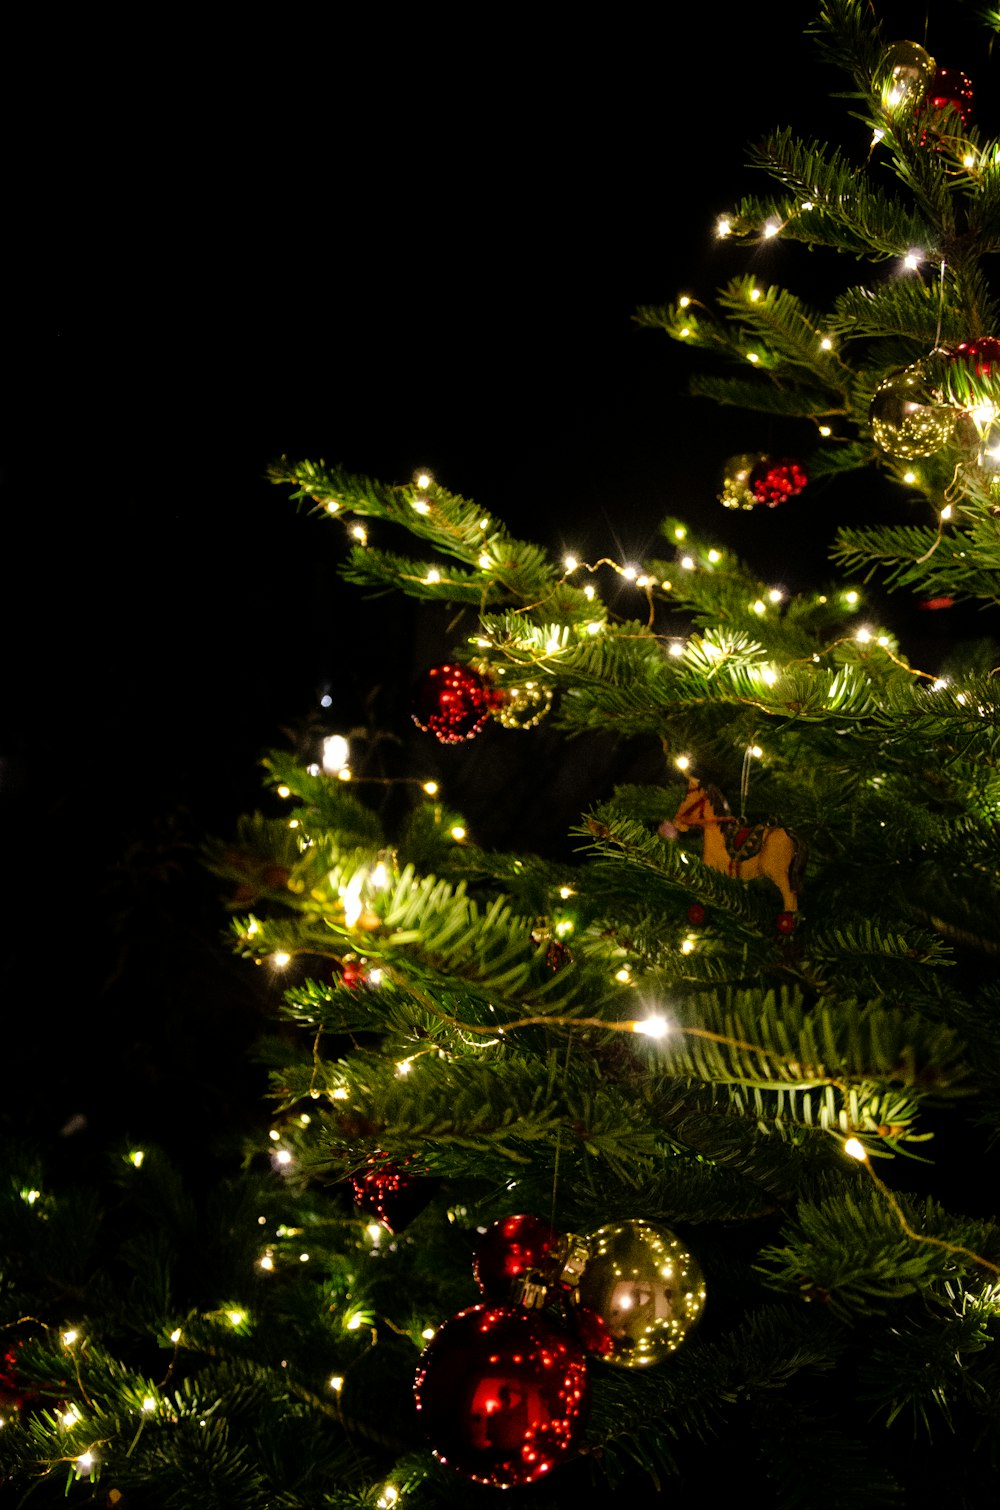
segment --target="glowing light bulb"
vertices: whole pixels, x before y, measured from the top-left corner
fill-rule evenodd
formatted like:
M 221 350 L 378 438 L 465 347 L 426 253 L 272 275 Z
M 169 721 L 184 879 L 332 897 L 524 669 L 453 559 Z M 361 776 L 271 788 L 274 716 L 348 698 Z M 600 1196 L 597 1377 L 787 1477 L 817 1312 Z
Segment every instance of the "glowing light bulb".
M 757 599 L 754 603 L 750 605 L 751 611 L 758 615 L 763 615 L 766 611 L 766 604 L 761 599 Z
M 277 795 L 282 798 L 287 798 L 291 796 L 291 789 L 285 784 L 281 784 L 276 789 Z
M 257 1262 L 260 1268 L 267 1272 L 273 1271 L 274 1267 L 274 1262 L 273 1258 L 270 1254 L 266 1254 Z
M 435 568 L 431 568 L 424 579 L 425 584 L 435 584 L 441 581 L 440 571 Z
M 71 1329 L 62 1334 L 61 1339 L 64 1346 L 69 1347 L 73 1345 L 78 1340 L 79 1332 L 75 1329 Z
M 301 1252 L 299 1255 L 299 1261 L 302 1263 L 306 1263 L 310 1261 L 310 1254 L 307 1252 Z
M 694 951 L 696 947 L 695 941 L 688 936 L 680 943 L 680 953 L 687 955 Z
M 638 575 L 636 567 L 628 566 L 622 569 L 622 575 L 628 580 L 634 581 Z
M 283 969 L 287 967 L 291 960 L 291 955 L 284 951 L 278 951 L 271 956 L 271 962 L 275 969 Z
M 684 646 L 682 642 L 675 641 L 670 644 L 668 651 L 669 655 L 673 657 L 681 657 L 684 653 Z
M 590 601 L 594 599 L 596 594 L 596 590 L 593 585 L 589 584 L 583 588 L 585 597 Z
M 962 160 L 963 166 L 969 169 L 973 168 L 976 162 L 976 158 L 974 152 L 969 152 L 964 155 Z
M 627 983 L 630 979 L 630 972 L 627 966 L 622 966 L 615 974 L 615 979 L 622 983 Z
M 918 268 L 922 259 L 922 256 L 919 250 L 912 249 L 905 254 L 903 260 L 903 264 L 906 269 L 910 270 L 914 270 Z
M 559 888 L 559 895 L 564 901 L 575 894 L 574 890 L 568 886 L 563 886 Z
M 685 570 L 693 570 L 695 567 L 695 561 L 691 556 L 687 555 L 680 560 L 680 566 Z
M 338 1394 L 342 1389 L 344 1384 L 344 1380 L 343 1376 L 335 1375 L 329 1379 L 329 1388 Z
M 602 621 L 591 621 L 586 624 L 585 629 L 588 634 L 592 636 L 600 633 L 604 627 Z
M 75 1425 L 78 1420 L 82 1419 L 81 1413 L 75 1404 L 71 1404 L 67 1409 L 60 1417 L 60 1423 L 68 1429 Z
M 567 573 L 573 573 L 577 568 L 579 563 L 576 557 L 572 555 L 568 555 L 564 557 L 563 565 Z
M 911 470 L 909 470 L 903 474 L 903 479 L 904 483 L 911 485 L 915 484 L 917 480 L 917 474 Z
M 179 1328 L 175 1328 L 169 1335 L 169 1340 L 176 1344 L 181 1340 L 182 1334 L 182 1330 Z
M 382 1234 L 382 1226 L 378 1223 L 371 1223 L 366 1226 L 366 1232 L 371 1241 L 376 1244 L 380 1241 Z
M 852 590 L 845 594 L 845 602 L 852 606 L 856 605 L 859 601 L 860 596 L 857 592 Z
M 820 341 L 820 346 L 822 350 L 827 351 L 831 350 L 833 345 L 831 338 L 827 337 L 823 337 Z
M 430 511 L 430 503 L 424 498 L 412 499 L 412 506 L 415 512 L 421 515 L 427 515 Z
M 747 353 L 747 359 L 751 364 L 755 365 L 759 362 L 760 358 L 758 354 L 754 352 Z
M 676 766 L 682 771 L 686 771 L 690 766 L 690 758 L 686 755 L 683 754 L 676 757 L 675 762 Z
M 822 425 L 818 427 L 820 436 L 824 438 L 829 438 L 832 433 L 831 427 L 826 425 Z
M 432 780 L 422 783 L 422 789 L 427 795 L 432 796 L 436 795 L 439 790 L 438 783 Z
M 691 333 L 690 327 L 683 327 L 679 333 L 680 337 L 685 338 L 689 337 Z
M 85 1451 L 76 1458 L 76 1466 L 78 1473 L 84 1476 L 89 1476 L 94 1465 L 95 1461 L 93 1453 L 89 1451 Z
M 453 825 L 450 831 L 451 837 L 457 842 L 463 842 L 467 836 L 467 832 L 464 826 L 460 825 Z
M 367 544 L 367 530 L 360 524 L 353 527 L 351 533 L 353 537 L 362 545 Z
M 275 1162 L 280 1165 L 286 1166 L 292 1162 L 292 1155 L 287 1149 L 279 1149 L 274 1156 Z
M 692 303 L 690 297 L 686 295 L 682 295 L 679 299 L 679 307 L 686 308 Z
M 727 217 L 720 217 L 716 223 L 716 234 L 720 237 L 727 237 L 731 232 L 731 223 Z
M 330 499 L 332 500 L 327 500 L 324 506 L 327 512 L 333 515 L 338 511 L 340 505 L 337 501 Z
M 749 748 L 749 753 L 752 758 L 761 758 L 763 755 L 763 751 L 761 747 L 755 744 Z
M 144 1413 L 152 1413 L 156 1408 L 156 1401 L 154 1397 L 150 1396 L 146 1396 L 142 1401 L 141 1408 Z
M 436 1335 L 436 1329 L 431 1326 L 427 1326 L 422 1330 L 421 1335 L 422 1339 L 429 1341 Z
M 849 1137 L 844 1144 L 844 1151 L 848 1156 L 861 1162 L 867 1162 L 867 1153 L 862 1143 L 856 1137 Z
M 769 601 L 773 604 L 776 604 L 782 601 L 783 597 L 782 591 L 778 589 L 771 589 L 768 594 Z
M 340 735 L 334 734 L 324 738 L 322 744 L 322 763 L 324 770 L 331 773 L 336 772 L 349 763 L 350 750 L 347 739 Z
M 708 559 L 711 563 L 716 564 L 722 559 L 721 554 L 717 549 L 711 549 L 708 553 Z
M 129 1154 L 129 1162 L 137 1169 L 141 1167 L 145 1158 L 145 1152 L 141 1149 L 136 1149 Z
M 777 223 L 770 221 L 763 226 L 763 234 L 765 238 L 771 238 L 779 233 L 780 227 Z
M 751 302 L 758 302 L 762 296 L 762 291 L 758 288 L 754 287 L 750 291 L 748 296 Z
M 376 888 L 383 888 L 388 884 L 389 876 L 384 862 L 379 861 L 373 870 L 370 878 L 372 886 Z
M 761 674 L 762 679 L 767 686 L 774 686 L 777 680 L 777 674 L 772 667 L 762 667 Z
M 353 1331 L 360 1329 L 363 1323 L 360 1314 L 354 1313 L 347 1318 L 344 1324 L 346 1330 Z
M 30 1189 L 25 1189 L 20 1192 L 22 1199 L 30 1206 L 34 1204 L 40 1197 L 41 1193 L 38 1189 L 32 1188 Z
M 230 1310 L 227 1314 L 229 1320 L 233 1327 L 237 1327 L 241 1325 L 246 1318 L 244 1312 L 237 1310 Z
M 664 1017 L 653 1015 L 644 1020 L 633 1023 L 633 1031 L 653 1038 L 662 1038 L 669 1030 L 669 1025 Z
M 412 1066 L 412 1061 L 409 1059 L 404 1059 L 397 1062 L 395 1066 L 397 1075 L 405 1076 L 410 1073 Z
M 478 561 L 480 568 L 486 570 L 490 568 L 493 564 L 492 560 L 489 554 L 484 552 L 479 556 Z
M 433 485 L 433 477 L 429 472 L 422 470 L 417 473 L 414 480 L 418 489 L 425 490 Z

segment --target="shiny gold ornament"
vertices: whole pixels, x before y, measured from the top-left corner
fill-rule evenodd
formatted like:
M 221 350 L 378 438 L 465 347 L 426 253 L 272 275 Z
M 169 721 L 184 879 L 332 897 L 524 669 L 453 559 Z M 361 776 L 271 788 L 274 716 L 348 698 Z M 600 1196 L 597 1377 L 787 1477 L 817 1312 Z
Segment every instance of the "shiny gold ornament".
M 920 363 L 891 373 L 877 388 L 869 410 L 869 421 L 875 443 L 890 456 L 903 459 L 931 456 L 945 447 L 952 438 L 961 411 L 946 402 L 941 391 L 929 383 Z
M 495 712 L 495 716 L 505 728 L 526 729 L 537 726 L 550 710 L 553 699 L 552 689 L 534 682 L 516 686 L 504 687 L 504 700 Z
M 752 472 L 765 457 L 765 453 L 741 453 L 729 458 L 725 465 L 722 490 L 718 500 L 727 508 L 753 509 L 759 501 L 749 489 L 749 480 Z
M 704 1277 L 696 1259 L 672 1231 L 642 1220 L 628 1220 L 603 1226 L 587 1238 L 591 1255 L 579 1283 L 579 1302 L 604 1325 L 596 1329 L 612 1342 L 593 1351 L 606 1362 L 622 1368 L 641 1368 L 661 1362 L 679 1347 L 702 1313 L 706 1296 Z
M 936 72 L 936 63 L 923 47 L 913 42 L 901 41 L 891 45 L 884 58 L 881 79 L 882 105 L 890 116 L 897 116 L 914 109 L 924 98 Z

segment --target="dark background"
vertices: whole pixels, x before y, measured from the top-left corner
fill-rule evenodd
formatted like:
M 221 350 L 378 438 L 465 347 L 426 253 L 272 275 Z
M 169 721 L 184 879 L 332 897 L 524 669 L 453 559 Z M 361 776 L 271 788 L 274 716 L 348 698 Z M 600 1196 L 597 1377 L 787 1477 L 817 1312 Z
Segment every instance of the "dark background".
M 746 267 L 821 302 L 859 270 L 790 245 L 747 252 L 715 241 L 714 218 L 755 185 L 744 146 L 777 124 L 841 142 L 862 160 L 868 139 L 803 29 L 813 7 L 784 3 L 758 15 L 723 6 L 650 17 L 625 9 L 589 22 L 487 9 L 450 24 L 422 14 L 240 24 L 231 36 L 182 35 L 164 16 L 118 73 L 107 60 L 121 36 L 62 35 L 58 67 L 34 66 L 35 99 L 14 140 L 24 202 L 8 233 L 12 292 L 3 318 L 10 394 L 2 471 L 6 570 L 0 801 L 10 902 L 4 1010 L 10 1069 L 7 1125 L 48 1137 L 73 1122 L 84 1140 L 120 1128 L 178 1138 L 187 1109 L 238 1116 L 260 1091 L 242 1053 L 269 1007 L 226 952 L 219 886 L 199 865 L 198 845 L 259 802 L 259 755 L 308 729 L 388 729 L 420 776 L 438 773 L 485 843 L 551 843 L 602 785 L 636 770 L 633 752 L 599 751 L 589 772 L 567 764 L 550 736 L 487 731 L 480 745 L 445 752 L 410 728 L 406 692 L 416 672 L 447 651 L 438 620 L 338 583 L 343 524 L 305 518 L 263 476 L 272 457 L 319 457 L 394 483 L 421 465 L 531 538 L 589 559 L 660 551 L 656 526 L 669 511 L 735 545 L 769 579 L 791 588 L 820 577 L 833 528 L 899 507 L 868 481 L 813 488 L 779 509 L 734 517 L 716 503 L 722 461 L 735 451 L 793 448 L 796 436 L 684 397 L 688 354 L 632 321 L 634 308 L 712 289 Z M 908 4 L 882 7 L 886 38 L 925 41 L 939 61 L 973 76 L 982 126 L 991 124 L 990 63 L 970 8 L 940 4 L 925 25 Z M 893 601 L 882 617 L 912 636 L 913 660 L 928 666 L 956 632 L 950 614 L 914 615 Z M 503 804 L 487 787 L 503 767 Z

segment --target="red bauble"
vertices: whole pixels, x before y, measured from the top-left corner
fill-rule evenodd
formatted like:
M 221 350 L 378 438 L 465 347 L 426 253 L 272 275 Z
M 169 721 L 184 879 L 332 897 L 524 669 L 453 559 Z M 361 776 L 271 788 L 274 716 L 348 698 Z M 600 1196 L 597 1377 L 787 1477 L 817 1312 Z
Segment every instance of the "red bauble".
M 1000 379 L 1000 337 L 985 336 L 974 340 L 960 343 L 949 351 L 949 357 L 956 362 L 961 362 L 966 366 L 978 377 L 994 376 Z
M 571 1454 L 579 1442 L 589 1401 L 589 1384 L 585 1354 L 579 1344 L 533 1311 L 481 1304 L 460 1312 L 439 1329 L 420 1358 L 414 1385 L 416 1407 L 436 1457 L 473 1481 L 502 1489 L 525 1485 L 543 1478 Z
M 687 918 L 690 924 L 694 926 L 699 926 L 704 923 L 706 915 L 706 910 L 702 903 L 694 902 L 687 908 Z
M 803 466 L 795 460 L 788 458 L 776 459 L 768 457 L 760 461 L 751 471 L 747 479 L 747 487 L 756 502 L 765 504 L 769 507 L 775 507 L 785 500 L 802 492 L 808 482 L 808 476 Z
M 494 1222 L 487 1230 L 476 1251 L 473 1262 L 473 1274 L 482 1293 L 491 1300 L 508 1301 L 514 1282 L 526 1274 L 538 1274 L 544 1282 L 555 1277 L 552 1250 L 557 1239 L 554 1231 L 544 1219 L 531 1215 L 512 1215 Z
M 547 967 L 554 975 L 572 961 L 571 951 L 558 939 L 551 939 L 547 946 L 545 956 L 545 963 Z
M 796 913 L 789 911 L 783 911 L 777 915 L 776 922 L 777 931 L 781 934 L 786 935 L 791 935 L 795 931 L 797 924 L 797 917 Z
M 960 70 L 938 68 L 916 112 L 927 124 L 920 137 L 921 145 L 927 145 L 934 136 L 967 128 L 971 120 L 974 100 L 974 91 L 970 79 Z
M 377 1155 L 371 1160 L 368 1168 L 351 1176 L 351 1180 L 356 1206 L 367 1215 L 373 1216 L 394 1235 L 402 1231 L 429 1203 L 434 1189 L 434 1182 L 408 1173 L 381 1155 Z
M 347 960 L 342 963 L 339 972 L 339 980 L 350 989 L 355 990 L 367 984 L 367 975 L 365 967 L 360 962 Z
M 457 664 L 445 664 L 429 668 L 420 679 L 415 690 L 413 718 L 419 728 L 434 735 L 441 743 L 455 743 L 474 738 L 483 728 L 491 713 L 502 701 L 502 693 L 488 685 L 477 672 Z

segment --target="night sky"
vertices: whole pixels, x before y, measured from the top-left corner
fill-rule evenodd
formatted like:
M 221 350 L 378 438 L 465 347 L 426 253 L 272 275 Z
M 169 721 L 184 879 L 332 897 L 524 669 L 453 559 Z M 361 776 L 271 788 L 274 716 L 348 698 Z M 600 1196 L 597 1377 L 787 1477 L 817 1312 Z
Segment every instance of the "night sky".
M 152 66 L 52 87 L 53 145 L 31 155 L 31 207 L 10 237 L 17 270 L 4 322 L 11 392 L 3 478 L 7 545 L 6 713 L 0 746 L 0 796 L 15 928 L 30 943 L 8 969 L 19 1086 L 10 1114 L 51 1132 L 79 1109 L 92 1125 L 140 1115 L 124 1080 L 137 1080 L 150 1116 L 213 1077 L 192 1072 L 183 1006 L 195 978 L 219 985 L 225 970 L 208 962 L 225 920 L 195 847 L 257 802 L 260 753 L 317 718 L 320 694 L 331 694 L 330 729 L 386 719 L 409 739 L 405 689 L 437 633 L 385 599 L 367 603 L 335 577 L 343 527 L 301 516 L 263 476 L 272 457 L 322 457 L 387 481 L 406 481 L 418 465 L 530 536 L 588 558 L 655 551 L 658 521 L 672 511 L 733 544 L 767 575 L 790 586 L 817 578 L 835 522 L 866 518 L 873 494 L 862 486 L 808 492 L 780 509 L 733 517 L 715 501 L 724 457 L 777 444 L 759 422 L 685 398 L 686 353 L 631 320 L 635 307 L 711 291 L 744 268 L 816 298 L 857 271 L 790 245 L 750 254 L 715 242 L 714 217 L 755 186 L 743 147 L 780 123 L 865 150 L 865 129 L 826 97 L 842 84 L 801 31 L 811 6 L 785 3 L 755 20 L 743 6 L 641 17 L 627 10 L 570 26 L 497 8 L 449 25 L 423 16 L 271 26 L 240 19 L 240 38 L 158 36 Z M 986 53 L 954 30 L 954 7 L 939 2 L 927 42 L 940 62 L 972 74 L 987 124 Z M 924 39 L 910 6 L 881 7 L 887 39 Z M 238 1051 L 240 1034 L 226 1016 L 216 1047 Z

